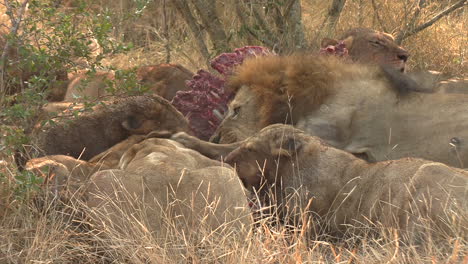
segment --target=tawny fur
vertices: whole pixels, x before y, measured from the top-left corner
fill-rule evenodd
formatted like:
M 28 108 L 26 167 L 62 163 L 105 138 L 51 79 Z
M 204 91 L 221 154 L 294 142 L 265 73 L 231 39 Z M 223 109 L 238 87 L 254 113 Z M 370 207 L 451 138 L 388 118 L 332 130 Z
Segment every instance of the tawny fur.
M 278 108 L 282 110 L 287 110 L 290 104 L 296 105 L 295 110 L 305 109 L 300 105 L 316 106 L 320 105 L 333 91 L 333 82 L 342 76 L 337 76 L 336 72 L 341 72 L 335 68 L 339 68 L 348 71 L 349 66 L 337 62 L 337 60 L 329 58 L 320 58 L 304 55 L 298 55 L 296 56 L 268 56 L 246 60 L 237 70 L 229 82 L 229 87 L 233 92 L 237 92 L 242 86 L 248 86 L 258 100 L 261 107 L 260 111 L 261 121 L 262 125 L 284 121 L 275 119 L 281 119 L 285 116 L 276 117 L 272 117 L 271 114 L 277 112 Z M 353 74 L 350 70 L 348 74 Z
M 339 41 L 343 41 L 349 52 L 349 56 L 352 61 L 361 63 L 370 64 L 386 65 L 391 66 L 401 71 L 405 71 L 406 62 L 410 53 L 396 43 L 392 35 L 374 30 L 369 28 L 353 28 L 342 34 L 337 40 L 326 38 L 322 40 L 321 46 L 325 47 L 329 45 L 336 45 Z
M 255 111 L 255 115 L 248 114 L 252 116 L 258 115 L 257 125 L 261 128 L 274 123 L 290 123 L 295 124 L 299 118 L 315 110 L 320 106 L 330 97 L 340 91 L 339 83 L 345 80 L 351 81 L 356 80 L 387 80 L 380 70 L 356 64 L 347 64 L 336 58 L 319 57 L 305 54 L 299 54 L 288 56 L 267 56 L 255 58 L 245 61 L 237 70 L 229 82 L 228 88 L 237 93 L 229 106 L 230 110 L 236 106 L 246 104 L 242 102 L 238 102 L 237 97 L 252 97 L 258 109 L 248 111 Z M 229 126 L 229 112 L 217 130 L 234 128 Z M 249 96 L 243 96 L 244 90 L 248 90 Z M 218 130 L 215 135 L 222 132 Z M 232 141 L 222 143 L 232 143 Z
M 76 159 L 72 157 L 64 155 L 51 155 L 29 160 L 26 164 L 25 169 L 34 173 L 44 179 L 44 184 L 48 190 L 55 192 L 62 197 L 69 197 L 77 192 L 82 187 L 92 174 L 101 169 L 108 169 L 108 167 L 101 165 L 103 164 L 92 163 Z
M 151 136 L 151 135 L 132 135 L 128 138 L 120 142 L 103 152 L 95 156 L 88 161 L 80 160 L 70 156 L 62 155 L 50 155 L 38 158 L 28 160 L 25 166 L 26 170 L 30 171 L 43 178 L 45 183 L 50 190 L 58 190 L 60 194 L 65 196 L 69 194 L 73 194 L 87 183 L 91 175 L 100 170 L 113 169 L 118 169 L 120 160 L 124 153 L 134 145 L 141 142 Z
M 156 233 L 156 237 L 165 237 L 172 228 L 189 234 L 195 230 L 200 233 L 240 235 L 249 230 L 251 223 L 250 213 L 245 192 L 233 169 L 218 162 L 207 158 L 194 151 L 186 149 L 176 142 L 166 139 L 151 138 L 134 145 L 121 157 L 119 169 L 102 171 L 93 175 L 87 191 L 87 205 L 92 208 L 93 213 L 91 217 L 97 226 L 113 226 L 118 233 L 127 230 L 128 218 L 136 219 L 149 230 Z
M 465 142 L 468 138 L 468 124 L 466 120 L 466 106 L 467 96 L 463 94 L 442 94 L 421 92 L 420 87 L 406 75 L 391 68 L 342 63 L 339 59 L 292 55 L 283 57 L 261 57 L 248 61 L 243 65 L 239 66 L 231 81 L 231 87 L 237 93 L 229 104 L 227 114 L 210 141 L 217 143 L 231 143 L 243 140 L 253 135 L 269 124 L 280 123 L 292 124 L 312 135 L 320 137 L 333 146 L 357 154 L 361 154 L 370 161 L 378 161 L 408 157 L 417 157 L 442 162 L 452 166 L 463 167 L 468 166 L 468 147 Z M 210 147 L 202 142 L 191 142 L 188 146 L 198 146 L 197 150 L 204 151 Z M 189 138 L 179 136 L 184 145 Z M 220 149 L 206 152 L 211 155 Z
M 185 82 L 191 79 L 194 74 L 179 64 L 159 64 L 157 65 L 149 65 L 139 67 L 136 72 L 136 82 L 151 93 L 162 97 L 170 101 L 175 95 L 177 91 L 183 91 L 188 89 Z M 75 74 L 72 78 L 68 85 L 64 101 L 80 101 L 84 99 L 97 99 L 113 95 L 120 95 L 126 91 L 118 89 L 122 81 L 117 79 L 114 72 L 99 71 L 95 73 L 90 74 L 84 71 Z M 116 90 L 111 93 L 107 89 L 112 86 Z
M 157 96 L 131 96 L 133 97 L 123 98 L 113 102 L 96 107 L 92 112 L 84 114 L 72 120 L 63 120 L 57 124 L 48 126 L 41 131 L 36 132 L 38 139 L 38 145 L 43 152 L 47 155 L 59 154 L 68 155 L 86 160 L 104 151 L 125 139 L 132 134 L 138 134 L 145 135 L 152 131 L 165 131 L 176 132 L 183 131 L 190 132 L 187 121 L 183 115 L 179 112 L 166 100 Z
M 157 65 L 152 65 L 142 66 L 138 68 L 137 72 L 137 76 L 139 83 L 147 87 L 151 92 L 160 96 L 170 101 L 175 95 L 179 91 L 184 91 L 190 88 L 186 85 L 186 81 L 191 80 L 194 74 L 189 70 L 179 64 L 159 64 Z
M 80 101 L 84 99 L 91 100 L 104 97 L 110 95 L 106 90 L 109 86 L 115 79 L 115 75 L 113 72 L 99 71 L 91 74 L 86 71 L 80 71 L 73 75 L 68 84 L 64 98 L 64 100 L 69 102 Z
M 134 145 L 146 139 L 147 139 L 147 135 L 131 135 L 126 139 L 116 144 L 110 148 L 106 150 L 91 158 L 89 162 L 93 163 L 102 164 L 102 167 L 110 169 L 110 168 L 114 169 L 118 168 L 119 163 L 121 158 L 124 153 Z
M 386 227 L 399 228 L 403 235 L 418 235 L 423 232 L 438 230 L 440 234 L 466 236 L 468 231 L 467 215 L 468 211 L 468 172 L 431 161 L 411 158 L 374 163 L 363 161 L 344 151 L 329 146 L 317 137 L 310 136 L 291 126 L 276 124 L 265 128 L 228 155 L 226 162 L 236 167 L 239 176 L 247 188 L 258 191 L 262 202 L 272 201 L 269 193 L 274 193 L 280 214 L 292 218 L 285 221 L 296 221 L 303 219 L 304 215 L 295 215 L 309 210 L 312 216 L 319 216 L 327 225 L 329 234 L 343 234 L 353 226 L 357 227 L 379 225 Z M 310 198 L 312 200 L 307 209 Z

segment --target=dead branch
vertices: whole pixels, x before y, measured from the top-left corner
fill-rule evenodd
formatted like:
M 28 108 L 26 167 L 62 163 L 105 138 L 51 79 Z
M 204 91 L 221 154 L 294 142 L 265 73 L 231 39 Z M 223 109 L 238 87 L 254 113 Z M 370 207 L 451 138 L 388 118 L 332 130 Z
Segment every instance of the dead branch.
M 12 22 L 12 26 L 9 33 L 10 36 L 16 36 L 23 18 L 26 8 L 28 4 L 29 0 L 25 0 L 22 4 L 16 19 L 13 16 L 13 11 L 11 6 L 8 0 L 5 0 L 5 4 L 7 8 L 7 12 L 9 15 Z M 11 44 L 11 40 L 5 37 L 5 45 L 2 54 L 0 58 L 0 98 L 4 96 L 5 92 L 5 84 L 4 80 L 5 72 L 5 63 L 7 58 L 7 54 Z
M 15 23 L 15 18 L 13 14 L 13 9 L 8 0 L 5 0 L 5 4 L 4 5 L 6 8 L 6 13 L 8 16 L 10 20 L 11 25 L 14 25 Z
M 210 66 L 209 59 L 209 54 L 208 49 L 202 35 L 202 30 L 200 24 L 199 25 L 192 13 L 188 4 L 185 0 L 172 0 L 175 7 L 178 12 L 182 17 L 185 21 L 189 27 L 195 39 L 201 54 L 206 60 L 206 63 L 208 67 Z
M 247 26 L 245 26 L 245 28 L 249 34 L 253 36 L 255 38 L 260 41 L 267 46 L 273 48 L 275 45 L 275 43 L 270 41 L 266 38 L 262 36 L 260 36 L 254 31 L 249 27 Z
M 265 37 L 266 37 L 271 40 L 270 41 L 271 42 L 275 42 L 277 41 L 272 41 L 271 38 L 272 37 L 276 35 L 272 33 L 272 32 L 268 26 L 268 25 L 264 16 L 260 15 L 260 13 L 259 9 L 257 5 L 252 5 L 252 11 L 255 18 L 258 24 L 262 30 L 263 31 L 265 32 Z M 267 37 L 268 36 L 270 37 Z
M 228 43 L 228 39 L 221 22 L 216 11 L 216 4 L 215 0 L 191 0 L 201 20 L 205 30 L 206 30 L 213 44 L 214 48 L 217 52 L 225 52 L 229 50 Z
M 329 21 L 328 25 L 328 29 L 333 29 L 335 28 L 346 2 L 346 0 L 333 0 L 332 4 L 328 12 L 328 15 L 327 20 Z
M 286 0 L 281 3 L 270 3 L 269 7 L 272 11 L 269 16 L 269 20 L 273 22 L 269 25 L 266 23 L 267 19 L 263 12 L 259 11 L 257 5 L 251 3 L 253 15 L 256 20 L 253 24 L 260 27 L 260 30 L 252 30 L 253 26 L 244 26 L 249 34 L 271 47 L 277 46 L 280 51 L 293 50 L 297 48 L 303 48 L 305 45 L 305 36 L 302 21 L 302 13 L 300 3 L 298 0 Z M 249 12 L 242 3 L 237 2 L 237 11 L 239 18 L 243 21 L 249 21 L 247 16 L 245 14 Z
M 396 38 L 396 43 L 401 44 L 402 41 L 410 36 L 414 35 L 432 25 L 439 20 L 445 16 L 462 7 L 466 6 L 467 0 L 462 0 L 458 2 L 447 8 L 439 13 L 429 20 L 417 26 L 410 29 L 408 27 L 401 31 L 399 33 Z
M 286 3 L 285 7 L 286 6 L 283 16 L 286 19 L 288 19 L 290 16 L 292 12 L 291 12 L 293 8 L 294 4 L 298 2 L 297 0 L 290 0 Z
M 274 23 L 276 27 L 276 30 L 279 35 L 279 36 L 283 36 L 285 28 L 284 26 L 284 22 L 282 18 L 282 14 L 278 4 L 272 3 L 271 2 L 272 12 L 272 16 Z
M 263 32 L 265 32 L 263 38 L 264 39 L 268 42 L 273 43 L 277 42 L 277 40 L 271 38 L 275 38 L 276 34 L 273 34 L 273 33 L 270 29 L 267 22 L 266 21 L 265 15 L 261 15 L 259 10 L 258 5 L 254 4 L 252 6 L 252 11 L 255 19 Z
M 170 42 L 168 29 L 167 20 L 167 16 L 166 11 L 167 13 L 166 4 L 166 0 L 163 0 L 163 20 L 164 26 L 163 24 L 164 32 L 165 43 L 166 57 L 166 63 L 170 63 L 171 51 L 170 46 Z
M 333 1 L 329 10 L 325 18 L 321 24 L 322 25 L 318 27 L 321 29 L 317 31 L 312 41 L 312 43 L 316 43 L 318 38 L 323 36 L 323 32 L 325 29 L 325 33 L 329 35 L 333 35 L 334 31 L 335 27 L 337 22 L 346 2 L 346 0 L 333 0 Z
M 406 28 L 409 29 L 415 25 L 417 20 L 419 17 L 421 13 L 421 11 L 424 7 L 423 6 L 425 2 L 425 0 L 415 0 L 419 3 L 416 4 L 414 13 L 412 17 L 406 25 Z M 407 31 L 409 30 L 404 30 Z
M 286 32 L 290 32 L 292 36 L 292 45 L 288 45 L 294 49 L 301 48 L 305 48 L 305 38 L 304 29 L 302 21 L 302 11 L 300 1 L 296 0 L 289 0 L 287 4 L 286 3 L 286 8 L 284 13 L 283 18 L 286 22 L 287 27 Z
M 373 0 L 371 1 L 375 17 L 381 28 L 384 32 L 388 32 L 385 26 L 381 17 L 376 3 L 375 4 L 375 0 Z
M 259 41 L 264 45 L 269 47 L 273 47 L 275 41 L 270 38 L 276 35 L 272 34 L 267 25 L 263 17 L 261 17 L 259 13 L 253 8 L 252 12 L 253 12 L 255 18 L 258 26 L 260 27 L 260 31 L 255 32 L 252 28 L 252 25 L 248 25 L 251 23 L 248 23 L 249 19 L 247 15 L 249 12 L 242 2 L 243 1 L 238 1 L 235 6 L 236 6 L 236 13 L 240 20 L 242 21 L 243 25 L 242 25 L 250 35 Z M 263 34 L 258 34 L 263 31 Z

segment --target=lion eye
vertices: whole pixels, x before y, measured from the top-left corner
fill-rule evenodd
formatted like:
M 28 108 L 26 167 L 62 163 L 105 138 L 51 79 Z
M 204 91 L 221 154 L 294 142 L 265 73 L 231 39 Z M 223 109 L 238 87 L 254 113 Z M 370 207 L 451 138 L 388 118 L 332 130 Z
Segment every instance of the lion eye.
M 233 118 L 237 117 L 240 111 L 240 106 L 236 107 L 233 109 L 232 119 Z
M 370 45 L 379 46 L 383 44 L 379 41 L 377 40 L 376 40 L 370 40 L 368 41 L 372 44 Z

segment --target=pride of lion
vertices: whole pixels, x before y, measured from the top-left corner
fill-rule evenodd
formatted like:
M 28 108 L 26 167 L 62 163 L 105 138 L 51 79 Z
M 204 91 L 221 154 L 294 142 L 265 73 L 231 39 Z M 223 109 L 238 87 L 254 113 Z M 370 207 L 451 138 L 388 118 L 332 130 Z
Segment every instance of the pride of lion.
M 351 229 L 380 225 L 387 228 L 396 228 L 407 238 L 432 230 L 439 230 L 448 236 L 467 235 L 468 173 L 461 169 L 468 166 L 468 126 L 465 108 L 468 97 L 464 92 L 435 92 L 433 83 L 428 87 L 405 71 L 409 53 L 394 42 L 391 35 L 368 29 L 353 29 L 337 40 L 325 39 L 322 46 L 344 44 L 353 63 L 339 57 L 304 54 L 252 57 L 237 68 L 225 87 L 234 94 L 224 119 L 209 142 L 196 138 L 190 130 L 187 119 L 168 102 L 177 91 L 186 89 L 185 82 L 193 74 L 181 66 L 148 66 L 138 70 L 139 81 L 152 88 L 153 94 L 108 100 L 97 106 L 93 111 L 34 130 L 44 157 L 28 160 L 25 169 L 43 176 L 47 184 L 55 194 L 67 199 L 78 198 L 88 209 L 89 217 L 96 227 L 112 226 L 117 232 L 125 232 L 130 219 L 137 221 L 159 237 L 168 236 L 164 231 L 170 226 L 182 232 L 205 229 L 221 234 L 234 234 L 244 236 L 253 225 L 258 211 L 267 206 L 286 224 L 303 225 L 304 216 L 314 218 L 317 229 L 338 237 Z M 84 73 L 72 79 L 65 96 L 66 101 L 75 101 L 85 95 L 96 98 L 107 96 L 103 82 L 114 77 L 106 73 L 96 73 L 88 84 Z M 42 118 L 47 118 L 50 112 L 76 106 L 68 102 L 45 106 Z M 173 219 L 170 224 L 163 219 Z

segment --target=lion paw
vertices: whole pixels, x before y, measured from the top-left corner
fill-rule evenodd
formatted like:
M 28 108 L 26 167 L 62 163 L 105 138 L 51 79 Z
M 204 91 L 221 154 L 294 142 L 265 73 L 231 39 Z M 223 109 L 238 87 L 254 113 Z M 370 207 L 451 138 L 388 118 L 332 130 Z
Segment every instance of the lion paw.
M 183 145 L 188 148 L 192 148 L 197 145 L 197 144 L 199 141 L 199 139 L 184 132 L 179 132 L 171 136 L 171 139 Z

